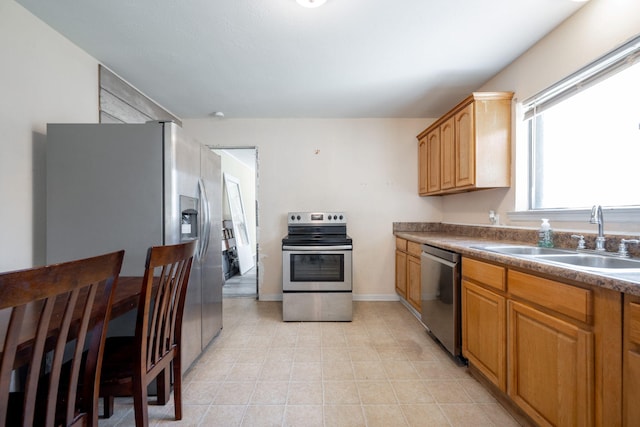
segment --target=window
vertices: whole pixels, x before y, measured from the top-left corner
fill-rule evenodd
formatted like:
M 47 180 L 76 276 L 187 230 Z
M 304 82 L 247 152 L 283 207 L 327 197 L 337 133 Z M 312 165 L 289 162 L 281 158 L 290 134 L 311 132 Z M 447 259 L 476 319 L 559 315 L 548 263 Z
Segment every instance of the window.
M 589 207 L 595 204 L 612 207 L 640 207 L 640 176 L 637 171 L 640 160 L 640 59 L 640 36 L 523 103 L 529 136 L 530 150 L 529 168 L 530 180 L 529 208 L 533 210 L 548 209 L 577 209 Z

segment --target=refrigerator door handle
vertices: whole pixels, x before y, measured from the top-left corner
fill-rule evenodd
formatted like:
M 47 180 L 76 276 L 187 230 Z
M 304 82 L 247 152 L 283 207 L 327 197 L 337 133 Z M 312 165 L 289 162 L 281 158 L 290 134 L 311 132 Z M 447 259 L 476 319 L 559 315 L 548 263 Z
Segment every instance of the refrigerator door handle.
M 200 245 L 199 257 L 202 261 L 206 255 L 208 251 L 209 244 L 211 233 L 211 213 L 209 201 L 206 192 L 204 181 L 200 178 L 198 181 L 198 185 L 200 193 L 200 198 L 203 208 L 204 219 L 203 224 L 203 232 L 202 239 Z

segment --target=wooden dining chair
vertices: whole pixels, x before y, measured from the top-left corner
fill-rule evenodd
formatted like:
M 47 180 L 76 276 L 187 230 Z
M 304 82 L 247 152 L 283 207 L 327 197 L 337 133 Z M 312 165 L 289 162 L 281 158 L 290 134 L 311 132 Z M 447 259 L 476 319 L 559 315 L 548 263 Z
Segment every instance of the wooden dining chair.
M 196 245 L 196 240 L 181 244 L 151 247 L 148 252 L 136 320 L 135 337 L 107 337 L 100 389 L 100 394 L 104 399 L 104 407 L 105 417 L 110 417 L 113 412 L 114 396 L 133 396 L 136 427 L 148 426 L 148 385 L 157 378 L 158 397 L 159 403 L 166 403 L 162 397 L 168 394 L 170 368 L 173 364 L 175 420 L 182 419 L 181 337 L 184 302 Z
M 124 250 L 100 256 L 41 267 L 0 274 L 0 396 L 0 425 L 15 426 L 98 426 L 98 387 L 108 319 L 113 299 L 113 293 L 123 260 Z

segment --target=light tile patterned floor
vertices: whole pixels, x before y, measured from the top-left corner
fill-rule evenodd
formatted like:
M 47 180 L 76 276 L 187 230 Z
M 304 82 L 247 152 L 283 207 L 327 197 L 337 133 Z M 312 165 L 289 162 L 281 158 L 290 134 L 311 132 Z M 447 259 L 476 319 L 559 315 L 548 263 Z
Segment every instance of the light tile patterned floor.
M 252 298 L 224 299 L 224 329 L 184 378 L 184 416 L 181 422 L 173 421 L 173 406 L 150 406 L 150 425 L 191 426 L 346 426 L 390 427 L 401 426 L 518 426 L 514 420 L 478 382 L 468 375 L 466 368 L 458 367 L 426 334 L 424 328 L 400 302 L 354 302 L 354 322 L 335 323 L 331 322 L 283 323 L 280 302 L 259 302 Z M 100 421 L 100 426 L 133 426 L 132 400 L 127 398 L 116 399 L 115 415 L 110 419 Z

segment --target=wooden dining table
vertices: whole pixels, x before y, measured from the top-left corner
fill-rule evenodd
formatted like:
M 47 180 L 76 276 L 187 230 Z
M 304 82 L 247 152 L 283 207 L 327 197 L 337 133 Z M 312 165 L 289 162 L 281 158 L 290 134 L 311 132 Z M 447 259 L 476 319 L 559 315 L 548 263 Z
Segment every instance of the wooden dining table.
M 133 276 L 120 276 L 116 284 L 113 296 L 113 301 L 109 320 L 114 319 L 137 308 L 139 300 L 142 281 L 143 277 Z M 14 367 L 19 367 L 29 362 L 29 349 L 34 339 L 37 322 L 37 310 L 39 310 L 39 305 L 27 310 L 25 321 L 20 336 Z M 7 331 L 10 311 L 6 310 L 0 310 L 0 331 Z M 49 326 L 48 341 L 54 342 L 58 329 L 58 324 L 53 320 Z M 53 318 L 62 318 L 63 304 L 58 308 L 56 303 L 53 314 Z M 4 345 L 5 333 L 0 333 L 0 356 Z M 77 306 L 74 318 L 80 319 L 82 306 Z M 70 331 L 71 336 L 67 339 L 74 339 L 73 334 L 77 331 L 77 327 L 71 326 Z M 104 294 L 104 290 L 101 285 L 96 295 L 97 298 Z M 90 323 L 90 328 L 100 319 L 92 316 Z
M 118 280 L 114 294 L 114 297 L 111 312 L 110 319 L 113 319 L 122 315 L 132 310 L 137 308 L 139 301 L 141 288 L 143 277 L 139 276 L 121 276 Z

